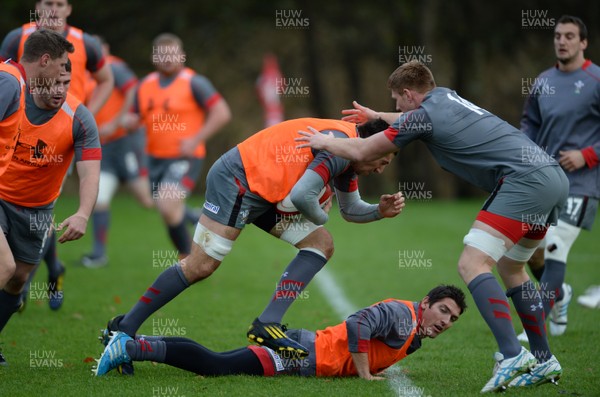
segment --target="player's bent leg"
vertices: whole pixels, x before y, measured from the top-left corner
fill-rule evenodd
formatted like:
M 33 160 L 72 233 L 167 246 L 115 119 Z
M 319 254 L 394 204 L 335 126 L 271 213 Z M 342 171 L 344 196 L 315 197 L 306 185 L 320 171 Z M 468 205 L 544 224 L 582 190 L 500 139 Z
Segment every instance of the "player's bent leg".
M 191 239 L 185 223 L 185 198 L 187 192 L 170 184 L 163 188 L 160 188 L 157 192 L 156 206 L 163 220 L 166 225 L 169 236 L 173 244 L 178 251 L 180 259 L 190 254 L 191 250 Z
M 459 261 L 459 272 L 462 278 L 466 282 L 480 313 L 495 337 L 500 351 L 495 356 L 497 362 L 492 377 L 481 390 L 482 393 L 499 390 L 507 386 L 513 379 L 533 366 L 536 361 L 534 356 L 519 345 L 512 323 L 509 304 L 503 290 L 491 272 L 493 267 L 513 244 L 511 240 L 490 226 L 476 220 L 471 229 L 464 239 L 465 247 Z
M 17 259 L 15 272 L 11 278 L 6 284 L 3 290 L 0 290 L 0 332 L 1 332 L 13 314 L 19 309 L 21 302 L 21 294 L 24 287 L 29 278 L 29 274 L 34 270 L 35 266 L 18 260 Z
M 113 172 L 101 171 L 100 175 L 98 195 L 92 216 L 93 244 L 92 251 L 81 258 L 81 264 L 88 268 L 97 268 L 105 266 L 109 263 L 106 254 L 106 247 L 107 239 L 110 223 L 110 204 L 119 185 L 119 181 L 117 177 Z
M 551 334 L 556 336 L 561 335 L 566 331 L 568 318 L 567 315 L 568 307 L 572 298 L 572 290 L 570 285 L 564 283 L 568 255 L 581 230 L 579 227 L 569 224 L 561 219 L 559 219 L 555 228 L 549 230 L 546 238 L 547 242 L 545 253 L 545 270 L 542 279 L 542 284 L 547 290 L 550 295 L 548 299 L 544 299 L 544 308 L 550 319 L 549 328 Z
M 5 286 L 7 282 L 11 279 L 15 272 L 16 268 L 16 264 L 11 250 L 9 246 L 5 236 L 0 228 L 0 290 Z
M 303 218 L 290 222 L 283 220 L 286 224 L 285 228 L 280 228 L 281 222 L 274 226 L 269 233 L 295 246 L 300 250 L 294 259 L 289 263 L 277 284 L 275 291 L 263 312 L 257 317 L 249 328 L 247 335 L 250 341 L 266 346 L 278 352 L 291 352 L 300 356 L 305 356 L 309 353 L 305 347 L 285 335 L 285 329 L 281 325 L 282 318 L 296 299 L 301 299 L 307 296 L 306 286 L 323 267 L 333 253 L 333 239 L 330 233 L 324 228 L 316 225 Z
M 154 202 L 150 193 L 150 184 L 147 176 L 140 176 L 128 182 L 128 186 L 134 196 L 141 205 L 145 208 L 154 208 Z
M 539 246 L 531 257 L 527 262 L 527 263 L 532 274 L 537 281 L 541 281 L 542 276 L 544 271 L 544 248 L 546 242 L 542 241 Z

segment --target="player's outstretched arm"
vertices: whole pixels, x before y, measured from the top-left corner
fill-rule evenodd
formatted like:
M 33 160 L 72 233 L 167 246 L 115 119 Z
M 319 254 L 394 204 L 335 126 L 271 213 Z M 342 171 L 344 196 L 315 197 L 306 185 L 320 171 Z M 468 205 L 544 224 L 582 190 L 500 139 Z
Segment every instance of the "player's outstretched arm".
M 391 125 L 395 122 L 402 113 L 395 113 L 377 112 L 369 108 L 362 105 L 355 101 L 352 102 L 354 109 L 345 109 L 340 112 L 345 115 L 342 119 L 343 121 L 352 122 L 357 124 L 361 124 L 371 120 L 381 119 L 385 121 Z
M 334 138 L 332 134 L 326 135 L 321 133 L 309 125 L 306 131 L 299 130 L 297 134 L 302 135 L 294 141 L 301 143 L 295 147 L 299 148 L 310 147 L 314 149 L 328 151 L 334 155 L 353 161 L 372 161 L 380 158 L 389 153 L 395 152 L 398 148 L 382 133 L 378 133 L 366 139 L 359 138 L 345 139 Z

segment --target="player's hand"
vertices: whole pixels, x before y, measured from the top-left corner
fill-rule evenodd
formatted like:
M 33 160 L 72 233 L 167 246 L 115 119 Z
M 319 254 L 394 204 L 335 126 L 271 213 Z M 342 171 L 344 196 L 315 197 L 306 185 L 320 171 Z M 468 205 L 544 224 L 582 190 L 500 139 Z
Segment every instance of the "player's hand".
M 379 207 L 378 210 L 382 217 L 389 218 L 394 217 L 401 213 L 405 205 L 405 198 L 401 192 L 396 193 L 391 195 L 389 194 L 385 194 L 380 197 Z
M 333 198 L 335 194 L 332 194 L 328 200 L 327 201 L 322 208 L 324 212 L 329 213 L 330 209 L 332 208 Z
M 366 122 L 370 120 L 374 120 L 378 118 L 378 113 L 369 108 L 361 105 L 358 102 L 354 101 L 353 102 L 354 109 L 345 109 L 340 112 L 346 116 L 342 117 L 343 121 L 351 122 L 357 124 L 361 124 Z
M 115 131 L 117 127 L 117 123 L 115 119 L 112 120 L 104 124 L 98 128 L 98 132 L 100 137 L 104 137 L 109 136 Z
M 64 230 L 62 234 L 58 239 L 58 243 L 63 243 L 69 241 L 80 239 L 85 233 L 88 221 L 86 217 L 78 214 L 74 214 L 63 221 L 56 229 L 57 232 Z
M 584 167 L 586 164 L 584 157 L 580 150 L 569 150 L 567 151 L 559 151 L 559 163 L 566 171 L 571 172 Z
M 120 125 L 128 131 L 136 130 L 140 125 L 140 118 L 137 114 L 129 112 L 124 114 L 122 118 L 121 117 Z
M 303 136 L 295 139 L 296 142 L 307 142 L 302 144 L 297 145 L 296 148 L 300 148 L 309 147 L 318 150 L 322 150 L 326 149 L 326 141 L 335 137 L 331 131 L 326 135 L 321 133 L 313 127 L 308 126 L 307 128 L 310 132 L 298 130 L 298 134 Z
M 187 138 L 182 140 L 180 146 L 181 156 L 184 157 L 193 157 L 195 151 L 199 143 L 195 140 L 197 139 L 193 137 L 191 138 Z
M 359 376 L 362 378 L 366 380 L 373 381 L 379 381 L 387 379 L 385 377 L 376 375 L 369 374 L 366 376 Z

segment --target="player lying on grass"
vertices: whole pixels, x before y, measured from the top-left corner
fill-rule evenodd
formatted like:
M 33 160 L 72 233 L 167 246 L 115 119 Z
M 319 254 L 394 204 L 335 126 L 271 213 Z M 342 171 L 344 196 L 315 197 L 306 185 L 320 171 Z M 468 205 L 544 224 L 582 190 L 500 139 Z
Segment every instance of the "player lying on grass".
M 390 162 L 393 155 L 389 154 L 367 162 L 353 162 L 333 156 L 324 151 L 296 150 L 294 140 L 297 130 L 308 124 L 315 124 L 319 130 L 354 140 L 358 135 L 367 136 L 380 130 L 378 123 L 363 125 L 358 131 L 356 124 L 337 120 L 305 118 L 286 121 L 258 132 L 221 156 L 210 169 L 207 178 L 206 201 L 194 236 L 191 254 L 179 263 L 166 269 L 154 282 L 129 312 L 110 321 L 106 331 L 122 331 L 133 337 L 145 320 L 191 285 L 208 277 L 217 269 L 246 225 L 252 223 L 268 233 L 298 248 L 299 252 L 284 271 L 266 308 L 252 324 L 247 336 L 250 340 L 278 351 L 288 350 L 306 356 L 309 351 L 297 342 L 286 337 L 281 330 L 280 322 L 286 311 L 333 254 L 333 237 L 322 225 L 328 220 L 328 207 L 322 208 L 318 199 L 319 192 L 327 185 L 333 183 L 336 190 L 341 215 L 349 222 L 364 223 L 397 216 L 404 206 L 404 198 L 400 192 L 382 195 L 378 204 L 370 204 L 362 200 L 358 188 L 358 175 L 381 173 Z M 289 195 L 301 215 L 282 215 L 276 212 L 276 205 Z M 260 264 L 252 264 L 250 256 L 247 263 L 260 272 Z
M 300 131 L 302 137 L 296 139 L 315 149 L 326 150 L 335 155 L 354 161 L 364 161 L 403 149 L 412 141 L 421 140 L 444 169 L 487 191 L 490 195 L 464 239 L 464 249 L 458 261 L 458 270 L 473 297 L 479 311 L 496 339 L 499 349 L 493 376 L 483 388 L 482 392 L 499 391 L 513 382 L 523 386 L 558 380 L 562 371 L 560 364 L 550 350 L 545 329 L 543 306 L 539 292 L 525 271 L 524 265 L 531 257 L 551 224 L 555 224 L 568 195 L 569 187 L 568 180 L 558 163 L 521 132 L 491 113 L 458 96 L 456 92 L 436 85 L 431 70 L 419 62 L 409 62 L 396 69 L 388 78 L 388 85 L 396 102 L 396 109 L 404 113 L 379 113 L 355 103 L 355 108 L 345 112 L 349 121 L 362 122 L 382 117 L 393 126 L 366 139 L 341 140 L 319 133 Z M 531 353 L 520 346 L 514 330 L 507 296 L 511 299 L 530 340 Z M 507 291 L 503 290 L 491 271 L 496 264 Z
M 97 376 L 103 375 L 122 364 L 133 361 L 150 361 L 163 363 L 204 376 L 214 376 L 242 374 L 263 376 L 284 375 L 317 376 L 357 376 L 369 380 L 385 379 L 379 373 L 422 347 L 422 338 L 434 338 L 449 329 L 466 309 L 464 293 L 456 286 L 440 285 L 431 290 L 420 302 L 386 299 L 351 315 L 341 324 L 314 332 L 303 329 L 287 330 L 286 334 L 310 350 L 309 357 L 302 358 L 291 352 L 278 353 L 265 346 L 249 346 L 226 352 L 216 353 L 188 338 L 155 336 L 138 336 L 134 339 L 122 332 L 114 332 L 94 371 Z

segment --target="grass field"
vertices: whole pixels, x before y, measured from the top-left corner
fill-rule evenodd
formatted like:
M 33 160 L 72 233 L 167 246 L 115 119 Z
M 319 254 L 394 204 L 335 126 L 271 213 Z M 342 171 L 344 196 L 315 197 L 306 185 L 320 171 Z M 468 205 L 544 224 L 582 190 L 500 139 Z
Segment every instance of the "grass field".
M 314 396 L 459 396 L 476 395 L 491 374 L 496 343 L 467 293 L 469 308 L 453 328 L 436 340 L 425 339 L 422 349 L 402 362 L 399 371 L 412 379 L 413 386 L 388 382 L 368 382 L 358 379 L 310 379 L 291 377 L 267 378 L 237 376 L 220 378 L 204 378 L 159 364 L 137 363 L 135 377 L 121 377 L 114 371 L 102 378 L 92 378 L 90 357 L 99 357 L 102 348 L 97 339 L 98 331 L 112 316 L 127 311 L 162 270 L 172 262 L 173 252 L 157 213 L 139 208 L 129 196 L 120 195 L 114 200 L 109 249 L 110 266 L 100 269 L 86 269 L 76 262 L 90 248 L 90 234 L 80 241 L 59 246 L 59 256 L 67 265 L 64 306 L 57 312 L 51 312 L 45 299 L 30 299 L 26 311 L 13 316 L 0 338 L 1 348 L 10 365 L 0 368 L 0 396 L 268 396 L 281 395 Z M 456 272 L 456 262 L 462 247 L 461 241 L 480 205 L 479 201 L 465 202 L 410 202 L 399 218 L 364 225 L 347 224 L 335 213 L 327 226 L 335 237 L 336 253 L 327 268 L 354 305 L 359 308 L 389 297 L 418 300 L 432 287 L 440 283 L 453 283 L 467 291 Z M 189 289 L 147 321 L 139 332 L 149 334 L 164 333 L 189 337 L 217 351 L 245 346 L 247 327 L 265 306 L 281 273 L 294 254 L 293 249 L 251 226 L 243 233 L 220 269 L 209 279 Z M 551 346 L 565 370 L 559 386 L 545 385 L 529 390 L 509 390 L 505 395 L 542 396 L 564 395 L 599 396 L 600 310 L 585 309 L 574 302 L 569 311 L 569 329 L 563 337 L 550 337 Z M 567 278 L 577 297 L 591 284 L 600 284 L 600 233 L 597 226 L 593 233 L 582 233 L 571 254 Z M 284 319 L 290 326 L 314 329 L 337 323 L 341 320 L 313 282 L 308 286 L 303 298 L 295 303 Z M 63 196 L 57 205 L 57 221 L 75 210 L 77 200 Z M 420 256 L 426 265 L 413 268 L 400 267 L 399 256 Z M 31 290 L 44 290 L 47 271 L 41 268 Z M 201 199 L 195 196 L 192 203 L 200 205 Z

